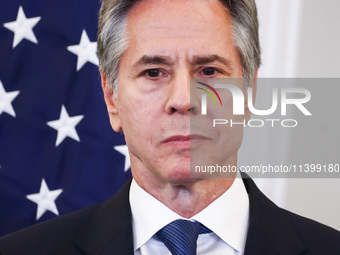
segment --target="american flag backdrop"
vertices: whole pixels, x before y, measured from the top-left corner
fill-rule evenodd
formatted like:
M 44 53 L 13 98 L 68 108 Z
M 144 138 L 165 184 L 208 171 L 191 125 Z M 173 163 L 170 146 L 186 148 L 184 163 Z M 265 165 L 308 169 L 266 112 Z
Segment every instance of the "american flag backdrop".
M 130 176 L 130 163 L 123 135 L 115 133 L 110 126 L 101 89 L 96 52 L 96 39 L 98 12 L 100 5 L 98 0 L 0 0 L 0 236 L 27 226 L 38 223 L 107 199 L 115 193 Z

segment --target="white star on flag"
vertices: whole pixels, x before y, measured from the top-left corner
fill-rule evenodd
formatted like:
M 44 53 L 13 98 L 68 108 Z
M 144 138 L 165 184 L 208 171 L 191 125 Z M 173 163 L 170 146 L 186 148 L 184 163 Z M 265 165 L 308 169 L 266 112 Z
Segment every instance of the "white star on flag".
M 1 116 L 2 112 L 5 112 L 14 117 L 16 116 L 16 115 L 11 103 L 17 97 L 20 92 L 21 91 L 6 92 L 1 81 L 0 82 L 0 114 Z
M 120 145 L 118 146 L 114 146 L 115 151 L 116 150 L 125 156 L 125 163 L 124 170 L 126 173 L 131 166 L 130 158 L 128 149 L 127 145 Z
M 38 43 L 38 42 L 33 31 L 34 26 L 38 23 L 41 18 L 41 17 L 26 18 L 26 16 L 23 10 L 22 6 L 20 6 L 18 12 L 16 21 L 8 22 L 9 23 L 4 23 L 4 27 L 14 32 L 14 38 L 12 47 L 14 48 L 24 39 L 26 39 L 36 44 Z
M 57 215 L 59 215 L 59 213 L 55 203 L 55 201 L 60 194 L 61 194 L 63 190 L 61 189 L 50 191 L 44 179 L 42 179 L 42 180 L 39 193 L 27 195 L 26 198 L 37 204 L 37 209 L 36 220 L 39 220 L 42 215 L 48 210 Z
M 85 30 L 83 30 L 81 36 L 80 43 L 77 45 L 68 46 L 67 49 L 78 57 L 77 62 L 77 71 L 79 71 L 83 66 L 86 62 L 90 62 L 98 66 L 99 62 L 96 54 L 97 48 L 97 42 L 90 42 L 89 38 Z
M 80 115 L 72 117 L 69 116 L 64 105 L 62 105 L 62 107 L 59 120 L 56 120 L 48 122 L 47 125 L 53 128 L 58 131 L 58 133 L 56 143 L 56 147 L 67 137 L 69 137 L 79 142 L 80 141 L 79 137 L 75 128 L 78 123 L 83 119 L 84 115 Z

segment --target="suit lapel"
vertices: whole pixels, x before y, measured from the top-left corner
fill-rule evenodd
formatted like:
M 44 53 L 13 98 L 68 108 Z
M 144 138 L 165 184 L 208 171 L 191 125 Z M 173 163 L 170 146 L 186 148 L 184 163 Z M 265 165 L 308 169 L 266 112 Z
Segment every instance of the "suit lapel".
M 301 254 L 305 249 L 298 236 L 290 219 L 290 213 L 278 207 L 273 203 L 258 189 L 253 181 L 246 175 L 242 173 L 243 180 L 249 196 L 250 203 L 249 226 L 245 251 L 245 255 L 276 255 L 274 254 L 283 255 L 294 255 Z
M 133 255 L 133 239 L 131 217 L 131 211 L 129 201 L 129 191 L 131 182 L 131 178 L 123 187 L 123 188 L 119 191 L 109 200 L 101 204 L 95 212 L 93 216 L 85 226 L 83 232 L 76 241 L 76 245 L 87 255 L 113 255 L 111 254 Z

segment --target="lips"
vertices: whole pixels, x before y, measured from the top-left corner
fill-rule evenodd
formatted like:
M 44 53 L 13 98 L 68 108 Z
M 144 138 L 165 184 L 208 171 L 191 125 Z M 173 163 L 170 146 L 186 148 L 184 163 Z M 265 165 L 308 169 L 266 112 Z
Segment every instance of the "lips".
M 184 143 L 182 144 L 189 143 L 190 146 L 190 141 L 201 140 L 205 140 L 209 139 L 205 137 L 200 135 L 175 135 L 177 136 L 172 136 L 162 141 L 162 143 L 174 144 L 178 143 L 179 144 Z

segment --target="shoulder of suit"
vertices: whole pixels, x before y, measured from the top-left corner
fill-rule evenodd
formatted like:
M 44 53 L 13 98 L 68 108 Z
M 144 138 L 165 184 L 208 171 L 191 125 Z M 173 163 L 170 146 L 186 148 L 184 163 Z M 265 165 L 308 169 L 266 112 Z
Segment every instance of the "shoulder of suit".
M 282 209 L 289 219 L 292 225 L 302 240 L 312 245 L 316 245 L 321 243 L 328 246 L 333 246 L 338 248 L 340 255 L 340 231 L 318 222 L 313 220 Z
M 277 207 L 281 221 L 279 231 L 281 231 L 282 242 L 285 242 L 285 237 L 292 234 L 292 231 L 294 231 L 294 235 L 298 241 L 302 243 L 306 250 L 304 254 L 308 254 L 314 255 L 325 254 L 340 255 L 340 231 L 337 230 L 321 223 L 278 207 Z M 289 229 L 289 232 L 285 232 L 286 229 Z
M 258 240 L 262 238 L 268 244 L 270 243 L 279 254 L 285 254 L 283 251 L 290 245 L 290 250 L 305 250 L 307 254 L 335 254 L 340 255 L 340 251 L 339 247 L 340 241 L 340 232 L 330 227 L 315 221 L 288 211 L 277 206 L 271 201 L 258 189 L 253 181 L 249 177 L 245 175 L 244 181 L 250 200 L 250 222 L 249 231 L 253 233 L 252 238 Z M 257 246 L 257 243 L 253 241 L 253 245 Z
M 128 193 L 131 181 L 130 178 L 125 184 L 115 195 L 108 200 L 98 204 L 91 206 L 85 208 L 32 226 L 2 237 L 0 237 L 0 255 L 14 255 L 31 254 L 40 255 L 79 254 L 83 254 L 74 243 L 78 237 L 82 235 L 88 226 L 88 222 L 97 222 L 98 218 L 115 217 L 112 213 L 122 211 L 122 207 L 129 211 Z

